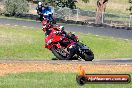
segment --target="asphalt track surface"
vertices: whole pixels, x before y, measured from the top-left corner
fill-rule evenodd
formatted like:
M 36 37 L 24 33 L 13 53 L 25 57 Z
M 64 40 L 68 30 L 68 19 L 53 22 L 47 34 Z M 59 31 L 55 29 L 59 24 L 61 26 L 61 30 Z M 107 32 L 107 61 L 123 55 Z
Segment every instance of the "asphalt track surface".
M 86 25 L 78 25 L 72 24 L 74 25 L 64 24 L 60 24 L 63 25 L 65 28 L 65 30 L 75 32 L 79 32 L 87 34 L 89 33 L 92 34 L 99 36 L 109 36 L 115 38 L 119 38 L 127 40 L 132 40 L 132 30 L 127 30 L 119 29 L 109 28 L 90 27 Z M 15 60 L 1 60 L 0 63 L 44 63 L 59 64 L 59 63 L 64 64 L 68 64 L 68 63 L 72 64 L 76 63 L 75 64 L 79 63 L 77 64 L 131 64 L 132 66 L 132 59 L 117 59 L 115 60 L 95 60 L 91 62 L 81 61 L 57 61 L 59 60 L 53 61 L 54 60 L 50 61 L 30 61 L 26 60 L 28 61 L 19 60 L 21 61 L 17 60 L 19 61 Z M 28 21 L 20 20 L 12 19 L 0 18 L 0 24 L 2 25 L 6 25 L 17 26 L 29 28 L 39 28 L 41 29 L 42 27 L 40 22 L 32 21 Z
M 124 39 L 128 40 L 132 40 L 132 30 L 128 30 L 120 29 L 110 28 L 96 27 L 92 27 L 85 25 L 81 25 L 71 24 L 73 25 L 67 24 L 59 24 L 62 25 L 65 27 L 65 30 L 75 32 L 81 32 L 86 34 L 90 33 L 99 36 L 97 35 L 102 36 L 109 36 L 111 37 Z M 6 25 L 17 26 L 23 27 L 34 28 L 39 28 L 41 29 L 42 27 L 40 22 L 32 21 L 28 21 L 20 20 L 12 19 L 0 18 L 0 24 Z
M 124 65 L 129 66 L 127 65 L 132 65 L 132 59 L 118 59 L 114 60 L 97 60 L 89 61 L 85 61 L 71 60 L 73 61 L 69 60 L 0 60 L 0 64 L 3 63 L 9 64 L 12 63 L 28 63 L 31 64 L 29 63 L 40 64 L 85 64 L 83 65 L 88 64 L 93 64 L 97 65 L 95 64 L 100 65 Z

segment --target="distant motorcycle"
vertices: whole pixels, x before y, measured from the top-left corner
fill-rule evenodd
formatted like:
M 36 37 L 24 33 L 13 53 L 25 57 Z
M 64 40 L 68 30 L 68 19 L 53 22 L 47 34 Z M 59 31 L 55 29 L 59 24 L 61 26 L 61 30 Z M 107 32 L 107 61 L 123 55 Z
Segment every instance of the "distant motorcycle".
M 43 30 L 45 33 L 46 31 L 45 43 L 46 41 L 45 48 L 46 48 L 52 51 L 53 54 L 60 60 L 71 60 L 73 58 L 86 60 L 84 61 L 92 61 L 94 59 L 94 55 L 90 48 L 85 45 L 79 41 L 78 36 L 72 33 L 67 33 L 64 29 L 64 27 L 56 25 L 57 26 L 54 26 L 51 24 L 46 20 L 44 20 L 43 22 L 42 20 Z

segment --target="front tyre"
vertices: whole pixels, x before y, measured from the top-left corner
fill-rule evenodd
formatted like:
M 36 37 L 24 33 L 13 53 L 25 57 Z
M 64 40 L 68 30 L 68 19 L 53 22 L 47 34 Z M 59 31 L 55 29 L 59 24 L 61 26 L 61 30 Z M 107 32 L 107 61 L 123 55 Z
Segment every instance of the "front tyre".
M 92 61 L 94 59 L 94 55 L 92 51 L 90 50 L 92 49 L 90 49 L 85 45 L 82 43 L 78 42 L 78 45 L 80 49 L 79 50 L 79 57 L 80 55 L 81 59 L 84 59 L 86 61 Z
M 86 61 L 92 61 L 94 59 L 94 55 L 92 51 L 90 49 L 89 51 L 84 53 L 82 58 Z

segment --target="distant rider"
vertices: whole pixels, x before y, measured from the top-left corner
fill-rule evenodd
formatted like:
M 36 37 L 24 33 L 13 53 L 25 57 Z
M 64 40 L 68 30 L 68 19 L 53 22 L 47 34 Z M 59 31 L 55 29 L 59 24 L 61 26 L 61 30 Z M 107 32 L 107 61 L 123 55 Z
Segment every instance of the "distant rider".
M 39 20 L 42 21 L 43 21 L 43 17 L 42 10 L 44 8 L 41 1 L 40 3 L 39 1 L 37 8 L 36 8 L 38 16 L 39 16 Z
M 48 4 L 47 2 L 44 6 L 44 8 L 42 8 L 42 13 L 44 17 L 44 19 L 48 19 L 50 21 L 48 22 L 53 22 L 54 20 L 53 15 L 54 11 L 52 7 L 48 5 Z

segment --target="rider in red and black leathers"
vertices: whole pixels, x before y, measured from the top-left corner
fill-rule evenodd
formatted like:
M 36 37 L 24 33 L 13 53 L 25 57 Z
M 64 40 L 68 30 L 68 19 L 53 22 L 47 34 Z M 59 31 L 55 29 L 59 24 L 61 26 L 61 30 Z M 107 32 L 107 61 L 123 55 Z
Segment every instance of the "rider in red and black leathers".
M 51 24 L 49 20 L 46 19 L 42 21 L 43 28 L 41 29 L 45 32 L 45 36 L 47 36 L 53 31 L 51 30 L 56 30 L 55 34 L 59 34 L 59 33 L 63 34 L 63 38 L 67 37 L 68 38 L 74 40 L 75 36 L 74 38 L 74 33 L 73 35 L 70 31 L 70 33 L 66 33 L 64 30 L 64 27 L 62 26 L 57 26 L 59 25 L 55 26 L 52 24 Z M 67 46 L 69 43 L 69 41 L 63 41 L 63 39 L 59 42 L 65 46 Z

